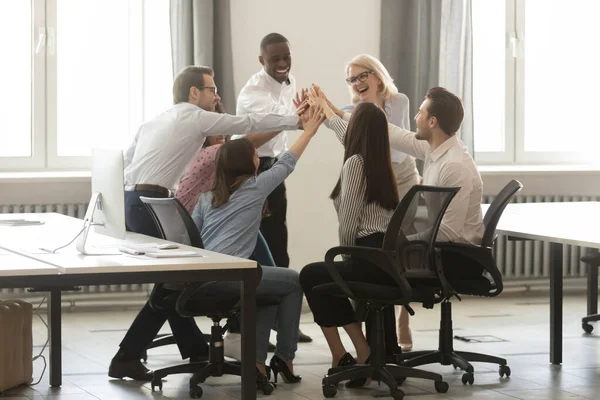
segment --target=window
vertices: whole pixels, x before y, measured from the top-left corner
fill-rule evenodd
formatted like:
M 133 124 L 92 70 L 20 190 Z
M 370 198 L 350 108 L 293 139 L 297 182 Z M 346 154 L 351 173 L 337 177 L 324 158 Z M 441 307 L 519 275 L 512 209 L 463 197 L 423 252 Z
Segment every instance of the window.
M 510 163 L 522 164 L 559 163 L 579 164 L 596 162 L 600 137 L 594 119 L 600 83 L 596 77 L 600 61 L 589 38 L 596 36 L 595 17 L 600 11 L 600 2 L 596 0 L 573 0 L 566 2 L 550 2 L 543 0 L 473 0 L 473 65 L 475 156 L 478 162 L 491 164 Z
M 91 148 L 108 146 L 125 147 L 142 122 L 170 106 L 172 102 L 171 87 L 172 79 L 169 16 L 169 2 L 146 0 L 13 0 L 0 2 L 0 47 L 4 54 L 11 54 L 11 62 L 4 64 L 0 80 L 0 107 L 6 112 L 0 120 L 0 138 L 3 144 L 0 151 L 0 168 L 7 170 L 88 168 Z

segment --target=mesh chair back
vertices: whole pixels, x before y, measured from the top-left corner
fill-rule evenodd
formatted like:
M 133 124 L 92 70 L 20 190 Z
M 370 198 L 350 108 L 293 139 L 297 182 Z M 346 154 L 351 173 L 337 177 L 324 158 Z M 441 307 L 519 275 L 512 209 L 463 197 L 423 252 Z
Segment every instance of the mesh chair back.
M 187 211 L 176 198 L 156 198 L 140 197 L 140 199 L 145 205 L 152 217 L 163 239 L 182 244 L 200 248 L 204 247 L 198 230 L 193 220 Z
M 394 252 L 399 258 L 405 272 L 412 272 L 411 277 L 421 272 L 426 276 L 432 276 L 435 272 L 435 267 L 431 261 L 433 254 L 435 241 L 443 216 L 451 201 L 461 187 L 442 187 L 419 185 L 414 185 L 401 201 L 393 215 L 384 238 L 383 249 Z M 418 233 L 406 236 L 401 228 L 407 225 L 407 212 L 422 200 L 425 202 L 425 206 L 418 207 L 414 223 Z
M 497 225 L 504 210 L 513 198 L 524 186 L 517 180 L 513 179 L 501 190 L 487 210 L 483 220 L 485 229 L 481 245 L 483 247 L 492 247 L 495 240 L 496 235 L 495 233 Z

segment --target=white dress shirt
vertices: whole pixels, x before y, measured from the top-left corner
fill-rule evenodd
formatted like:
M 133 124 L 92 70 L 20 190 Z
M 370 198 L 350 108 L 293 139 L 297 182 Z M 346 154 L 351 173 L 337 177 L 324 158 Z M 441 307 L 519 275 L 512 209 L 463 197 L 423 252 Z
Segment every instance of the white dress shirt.
M 461 188 L 451 202 L 442 220 L 436 241 L 447 242 L 453 242 L 480 245 L 484 230 L 481 208 L 482 190 L 482 180 L 475 163 L 464 144 L 454 135 L 433 151 L 426 141 L 416 139 L 415 134 L 389 123 L 390 147 L 403 152 L 416 158 L 424 160 L 423 184 L 443 187 L 460 186 Z M 335 130 L 338 137 L 344 137 L 347 127 L 347 122 L 335 115 L 330 120 L 330 127 Z
M 242 116 L 236 116 L 206 111 L 195 105 L 185 102 L 175 105 L 152 120 L 145 123 L 140 127 L 130 147 L 124 153 L 125 179 L 125 185 L 146 184 L 158 185 L 171 190 L 175 189 L 186 168 L 203 144 L 206 136 L 255 133 L 285 129 L 294 129 L 299 124 L 297 115 L 257 114 L 250 114 Z
M 406 130 L 390 124 L 390 146 L 424 161 L 423 178 L 423 184 L 445 187 L 460 186 L 461 188 L 449 205 L 440 225 L 437 241 L 465 243 L 480 246 L 484 231 L 481 206 L 483 190 L 482 180 L 476 165 L 467 148 L 455 135 L 451 137 L 433 151 L 426 141 L 416 139 L 415 134 Z
M 292 75 L 288 75 L 288 82 L 280 83 L 273 78 L 263 69 L 250 78 L 242 89 L 238 97 L 236 115 L 245 115 L 251 113 L 275 113 L 283 115 L 295 115 L 296 110 L 293 104 L 293 99 L 296 94 L 296 82 Z M 259 157 L 277 157 L 284 152 L 288 150 L 288 145 L 287 141 L 288 135 L 285 130 L 257 149 Z M 233 136 L 234 139 L 242 136 Z

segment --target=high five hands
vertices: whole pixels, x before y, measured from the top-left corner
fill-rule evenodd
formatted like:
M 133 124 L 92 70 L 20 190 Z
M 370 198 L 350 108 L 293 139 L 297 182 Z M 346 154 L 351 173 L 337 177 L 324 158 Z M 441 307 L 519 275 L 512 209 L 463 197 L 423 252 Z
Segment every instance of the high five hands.
M 326 118 L 329 118 L 335 114 L 340 115 L 344 114 L 332 104 L 318 85 L 312 84 L 310 88 L 306 89 L 302 89 L 301 93 L 297 93 L 295 99 L 293 99 L 297 114 L 301 115 L 312 107 L 319 107 Z
M 325 116 L 321 107 L 317 106 L 309 106 L 300 116 L 300 118 L 304 131 L 312 136 L 316 133 L 319 127 L 325 119 Z

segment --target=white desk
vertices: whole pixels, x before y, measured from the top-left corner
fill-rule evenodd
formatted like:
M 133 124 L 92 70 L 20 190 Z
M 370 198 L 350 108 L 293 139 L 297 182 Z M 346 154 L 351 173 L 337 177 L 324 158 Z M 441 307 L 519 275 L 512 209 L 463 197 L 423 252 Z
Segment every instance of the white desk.
M 52 386 L 61 386 L 61 291 L 72 289 L 77 286 L 146 283 L 165 283 L 222 280 L 242 280 L 241 297 L 242 325 L 242 349 L 244 361 L 242 375 L 243 399 L 256 399 L 255 376 L 255 291 L 259 276 L 256 262 L 182 245 L 177 250 L 190 250 L 200 252 L 203 257 L 158 258 L 124 255 L 83 255 L 76 252 L 74 243 L 54 254 L 39 250 L 39 246 L 55 248 L 67 243 L 82 229 L 83 221 L 55 213 L 39 214 L 19 214 L 19 218 L 45 221 L 43 225 L 23 226 L 0 226 L 0 248 L 5 249 L 0 255 L 0 288 L 32 288 L 49 292 L 48 313 L 50 336 L 50 382 Z M 120 241 L 100 235 L 90 234 L 88 239 L 91 244 L 99 244 L 99 250 L 116 249 Z M 137 243 L 170 243 L 163 240 L 129 232 L 125 241 Z M 12 216 L 0 216 L 0 219 L 11 219 Z
M 596 227 L 596 222 L 600 220 L 600 202 L 560 202 L 558 203 L 512 203 L 507 206 L 497 226 L 497 233 L 524 240 L 537 240 L 549 242 L 551 247 L 550 252 L 550 363 L 555 364 L 562 364 L 563 289 L 562 256 L 564 244 L 595 248 L 600 248 L 600 234 Z M 483 212 L 487 211 L 488 205 L 482 205 Z
M 50 265 L 46 263 L 27 258 L 13 253 L 2 250 L 0 250 L 0 277 L 17 276 L 40 276 L 57 275 L 58 271 L 57 267 Z

